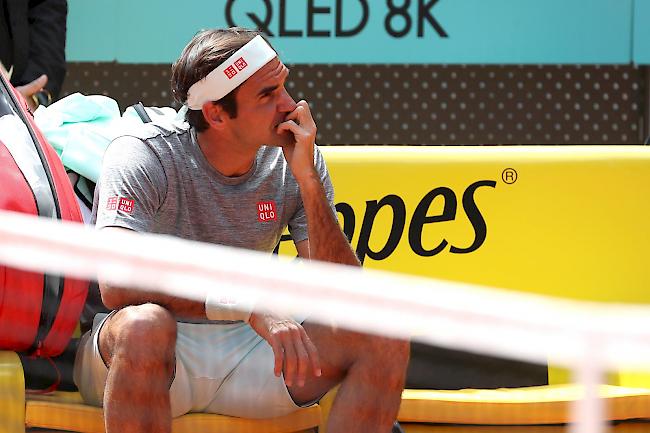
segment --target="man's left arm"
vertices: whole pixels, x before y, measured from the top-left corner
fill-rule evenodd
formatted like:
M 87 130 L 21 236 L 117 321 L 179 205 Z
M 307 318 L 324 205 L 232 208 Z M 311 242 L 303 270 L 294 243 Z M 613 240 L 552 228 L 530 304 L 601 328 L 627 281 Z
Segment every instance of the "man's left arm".
M 308 240 L 296 243 L 296 248 L 300 257 L 329 262 L 355 266 L 360 266 L 358 259 L 333 214 L 318 175 L 311 179 L 300 184 L 301 195 L 305 212 L 307 216 Z
M 294 177 L 299 185 L 303 206 L 307 221 L 307 239 L 295 243 L 301 257 L 356 266 L 361 266 L 337 221 L 325 193 L 321 178 L 314 165 L 314 154 L 316 127 L 306 102 L 301 100 L 294 111 L 288 115 L 286 121 L 278 126 L 278 133 L 291 132 L 294 137 L 294 142 L 283 146 L 283 153 Z M 275 359 L 274 371 L 277 377 L 283 371 L 286 384 L 290 387 L 294 382 L 303 387 L 309 370 L 317 377 L 322 375 L 318 351 L 300 323 L 290 318 L 260 309 L 252 311 L 249 322 L 250 326 L 271 345 Z
M 290 131 L 294 136 L 294 143 L 283 146 L 284 155 L 299 186 L 304 209 L 307 219 L 308 241 L 297 242 L 296 247 L 300 256 L 312 259 L 355 266 L 360 266 L 358 259 L 338 223 L 326 196 L 321 177 L 314 166 L 314 146 L 316 134 L 316 126 L 311 114 L 308 104 L 304 101 L 299 101 L 297 107 L 279 127 L 279 132 Z

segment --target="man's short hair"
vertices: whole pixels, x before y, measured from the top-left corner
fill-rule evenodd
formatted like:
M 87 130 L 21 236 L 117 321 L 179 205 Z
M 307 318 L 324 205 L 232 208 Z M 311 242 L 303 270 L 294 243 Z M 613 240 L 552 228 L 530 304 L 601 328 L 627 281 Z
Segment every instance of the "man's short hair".
M 197 33 L 184 49 L 179 58 L 172 66 L 171 86 L 174 97 L 177 102 L 183 104 L 187 102 L 188 92 L 191 86 L 202 79 L 224 62 L 233 54 L 260 33 L 256 31 L 237 27 L 226 29 L 219 29 L 205 30 Z M 188 109 L 185 120 L 199 132 L 206 130 L 209 126 L 201 110 L 194 110 Z M 235 118 L 237 114 L 237 107 L 235 97 L 237 88 L 218 101 L 213 102 L 221 105 L 231 118 Z

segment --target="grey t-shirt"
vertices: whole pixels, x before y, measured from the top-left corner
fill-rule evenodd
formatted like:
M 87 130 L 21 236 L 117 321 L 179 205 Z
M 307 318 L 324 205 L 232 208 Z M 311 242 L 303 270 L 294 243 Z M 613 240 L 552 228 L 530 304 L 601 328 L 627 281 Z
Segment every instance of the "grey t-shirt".
M 281 148 L 262 146 L 258 152 L 252 168 L 244 175 L 237 177 L 225 177 L 211 166 L 198 146 L 194 129 L 185 123 L 165 127 L 148 124 L 132 135 L 119 137 L 111 143 L 104 156 L 101 175 L 97 187 L 92 220 L 98 228 L 114 226 L 145 232 L 168 234 L 187 239 L 271 252 L 279 242 L 282 233 L 287 225 L 295 242 L 307 239 L 307 223 L 298 185 L 285 160 Z M 328 199 L 334 213 L 333 190 L 323 157 L 315 147 L 315 166 L 321 178 Z

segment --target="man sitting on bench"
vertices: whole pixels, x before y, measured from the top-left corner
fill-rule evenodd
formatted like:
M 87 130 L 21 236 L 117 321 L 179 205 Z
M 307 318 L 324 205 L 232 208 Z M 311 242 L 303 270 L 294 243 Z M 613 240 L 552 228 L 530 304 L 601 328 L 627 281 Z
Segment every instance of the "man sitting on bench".
M 193 240 L 271 252 L 288 226 L 300 257 L 356 266 L 360 264 L 337 222 L 331 182 L 322 156 L 315 144 L 316 126 L 306 101 L 295 102 L 284 87 L 289 71 L 265 39 L 256 32 L 240 29 L 202 31 L 187 45 L 172 70 L 172 85 L 176 100 L 188 106 L 186 121 L 171 128 L 149 125 L 113 141 L 106 152 L 94 203 L 93 216 L 99 229 L 112 231 L 125 230 L 169 234 Z M 190 412 L 206 412 L 240 417 L 267 418 L 285 415 L 318 401 L 329 389 L 341 383 L 329 420 L 329 432 L 389 432 L 397 415 L 408 357 L 408 342 L 353 332 L 267 311 L 262 305 L 208 295 L 204 303 L 148 291 L 111 286 L 100 281 L 102 300 L 113 312 L 95 317 L 92 331 L 83 337 L 75 366 L 76 382 L 86 403 L 104 407 L 107 432 L 170 432 L 172 418 Z

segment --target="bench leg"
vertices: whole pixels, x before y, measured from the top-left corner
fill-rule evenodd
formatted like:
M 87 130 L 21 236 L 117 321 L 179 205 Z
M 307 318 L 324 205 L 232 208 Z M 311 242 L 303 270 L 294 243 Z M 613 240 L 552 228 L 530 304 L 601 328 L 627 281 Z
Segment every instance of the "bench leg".
M 25 433 L 25 385 L 22 365 L 18 356 L 15 352 L 5 351 L 0 351 L 0 433 Z

